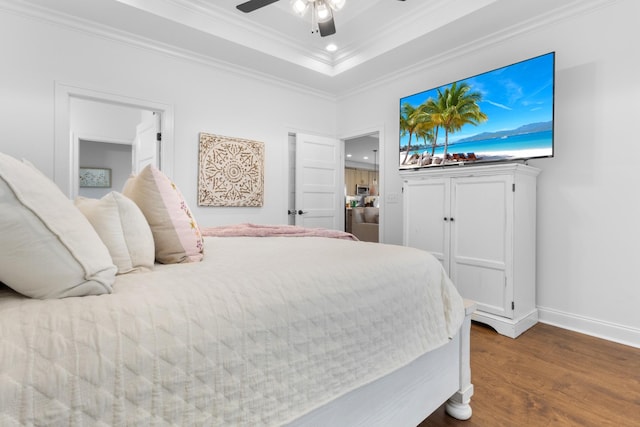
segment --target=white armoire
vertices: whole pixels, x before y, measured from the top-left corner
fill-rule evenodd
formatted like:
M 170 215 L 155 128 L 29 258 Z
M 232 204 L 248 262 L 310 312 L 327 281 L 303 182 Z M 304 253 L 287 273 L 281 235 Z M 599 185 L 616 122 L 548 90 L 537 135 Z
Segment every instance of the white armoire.
M 472 319 L 489 325 L 501 334 L 514 338 L 538 322 L 536 303 L 536 180 L 540 170 L 523 164 L 514 163 L 482 166 L 453 166 L 402 171 L 404 212 L 403 241 L 405 245 L 429 251 L 440 260 L 462 296 L 477 302 L 478 308 Z

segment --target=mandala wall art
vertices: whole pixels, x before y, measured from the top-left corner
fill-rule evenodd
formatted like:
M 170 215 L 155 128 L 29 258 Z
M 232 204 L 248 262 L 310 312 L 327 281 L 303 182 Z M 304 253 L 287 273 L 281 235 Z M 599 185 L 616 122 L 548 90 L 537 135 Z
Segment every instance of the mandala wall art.
M 198 201 L 199 206 L 262 207 L 264 199 L 264 143 L 255 141 L 203 133 L 200 133 L 199 152 Z

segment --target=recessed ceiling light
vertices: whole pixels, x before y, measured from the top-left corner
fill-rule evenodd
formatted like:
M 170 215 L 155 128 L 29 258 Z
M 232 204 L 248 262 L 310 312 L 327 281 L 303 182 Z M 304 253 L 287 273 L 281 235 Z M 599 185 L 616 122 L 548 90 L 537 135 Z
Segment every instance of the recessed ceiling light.
M 331 43 L 326 46 L 326 50 L 330 52 L 335 52 L 337 49 L 337 45 L 333 44 L 335 43 Z
M 351 156 L 352 158 L 352 154 L 347 154 L 346 157 L 350 158 Z
M 369 159 L 368 156 L 364 156 L 363 158 L 364 160 L 368 160 Z

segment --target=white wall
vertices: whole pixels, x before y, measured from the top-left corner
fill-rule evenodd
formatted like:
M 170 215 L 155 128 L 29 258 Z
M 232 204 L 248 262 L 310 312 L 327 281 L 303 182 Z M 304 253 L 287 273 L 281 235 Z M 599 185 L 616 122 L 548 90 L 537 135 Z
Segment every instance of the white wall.
M 290 129 L 335 136 L 335 101 L 288 88 L 271 80 L 259 80 L 239 71 L 183 59 L 123 43 L 8 11 L 0 11 L 0 51 L 3 57 L 0 72 L 0 151 L 19 158 L 27 158 L 47 175 L 53 178 L 54 164 L 54 88 L 56 82 L 113 94 L 170 104 L 174 106 L 174 172 L 172 178 L 181 190 L 199 223 L 204 226 L 243 222 L 272 223 L 287 223 L 288 133 Z M 261 208 L 219 208 L 197 207 L 198 134 L 204 132 L 264 141 L 265 145 L 265 205 Z
M 556 52 L 555 158 L 530 161 L 531 165 L 543 169 L 538 181 L 537 280 L 537 301 L 543 321 L 628 343 L 640 347 L 640 275 L 636 272 L 640 253 L 640 199 L 636 161 L 640 156 L 640 146 L 637 135 L 640 59 L 631 41 L 640 37 L 636 20 L 640 13 L 640 3 L 634 0 L 620 0 L 593 13 L 580 15 L 532 32 L 522 34 L 490 47 L 460 56 L 453 56 L 446 62 L 345 98 L 338 103 L 339 134 L 384 122 L 386 131 L 384 194 L 400 193 L 402 184 L 397 172 L 398 102 L 400 97 L 444 84 L 550 51 Z M 385 241 L 401 243 L 401 205 L 386 203 Z
M 128 141 L 132 143 L 136 135 L 136 127 L 142 120 L 143 109 L 135 108 L 81 99 L 73 97 L 70 100 L 70 128 L 72 132 L 83 137 L 94 137 L 98 139 L 109 140 Z

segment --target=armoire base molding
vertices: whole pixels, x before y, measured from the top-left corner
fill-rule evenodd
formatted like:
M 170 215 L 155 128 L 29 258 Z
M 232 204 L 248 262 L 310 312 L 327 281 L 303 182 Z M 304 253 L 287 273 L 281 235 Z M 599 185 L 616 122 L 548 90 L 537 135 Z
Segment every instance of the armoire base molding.
M 533 326 L 538 322 L 538 310 L 535 309 L 526 315 L 516 319 L 509 319 L 501 316 L 497 316 L 486 312 L 476 311 L 472 316 L 472 320 L 489 325 L 499 333 L 512 338 L 516 338 L 524 332 Z

